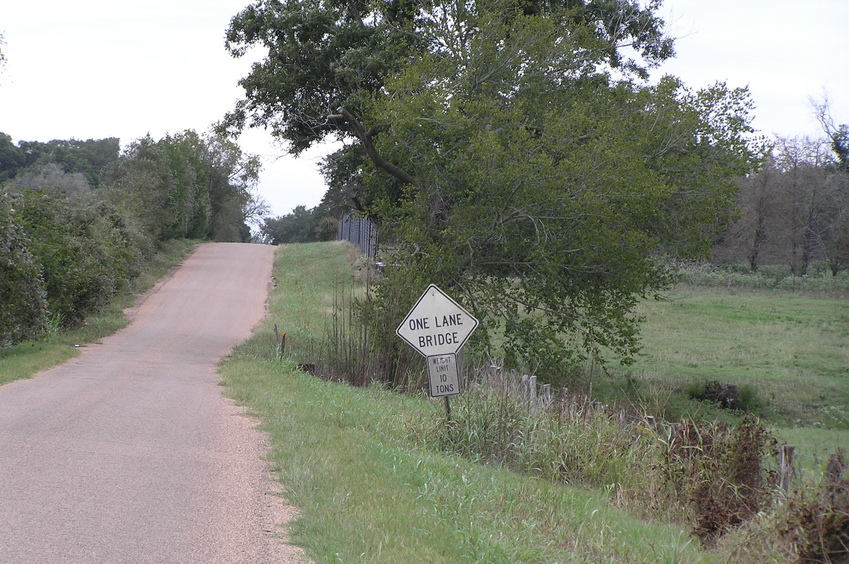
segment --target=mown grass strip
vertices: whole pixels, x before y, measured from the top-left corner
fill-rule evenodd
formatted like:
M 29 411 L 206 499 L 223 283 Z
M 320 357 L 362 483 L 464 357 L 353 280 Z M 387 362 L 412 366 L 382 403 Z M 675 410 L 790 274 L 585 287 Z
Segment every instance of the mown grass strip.
M 376 386 L 361 388 L 323 381 L 299 371 L 291 358 L 276 361 L 272 325 L 287 333 L 287 354 L 301 362 L 309 361 L 302 356 L 321 338 L 339 283 L 352 280 L 350 255 L 347 247 L 336 243 L 286 246 L 278 251 L 274 274 L 277 284 L 270 301 L 271 314 L 250 341 L 236 350 L 220 369 L 226 392 L 259 416 L 272 444 L 271 458 L 289 499 L 301 512 L 291 528 L 291 541 L 303 547 L 315 562 L 410 563 L 484 562 L 489 563 L 547 562 L 699 562 L 722 561 L 719 555 L 701 552 L 683 527 L 645 522 L 610 506 L 607 492 L 596 492 L 521 476 L 503 469 L 476 464 L 448 454 L 426 450 L 413 442 L 409 428 L 416 419 L 442 417 L 442 404 L 420 395 L 401 395 Z

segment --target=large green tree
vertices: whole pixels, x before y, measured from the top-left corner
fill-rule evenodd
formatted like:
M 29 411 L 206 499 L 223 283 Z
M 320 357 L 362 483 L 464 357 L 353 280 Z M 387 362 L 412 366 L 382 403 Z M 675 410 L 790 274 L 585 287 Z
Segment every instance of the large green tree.
M 464 301 L 483 322 L 478 333 L 484 340 L 501 333 L 507 354 L 545 371 L 554 371 L 567 363 L 611 353 L 626 360 L 637 351 L 635 303 L 670 282 L 667 257 L 701 255 L 732 202 L 731 176 L 745 171 L 751 158 L 746 142 L 750 104 L 747 91 L 720 85 L 694 92 L 672 77 L 653 85 L 644 81 L 649 69 L 674 53 L 656 12 L 659 2 L 642 3 L 626 0 L 568 1 L 499 0 L 448 2 L 258 2 L 234 18 L 228 37 L 234 55 L 257 43 L 270 49 L 267 58 L 242 81 L 248 96 L 226 119 L 223 126 L 266 125 L 298 151 L 334 132 L 352 142 L 324 173 L 350 192 L 359 209 L 378 222 L 382 239 L 392 241 L 395 256 L 377 293 L 388 313 L 390 304 L 409 304 L 428 282 L 436 282 Z

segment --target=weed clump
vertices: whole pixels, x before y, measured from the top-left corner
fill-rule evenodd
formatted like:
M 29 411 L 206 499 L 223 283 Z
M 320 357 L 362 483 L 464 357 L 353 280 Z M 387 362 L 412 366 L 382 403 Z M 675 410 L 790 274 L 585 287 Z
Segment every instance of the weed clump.
M 456 402 L 450 421 L 432 421 L 430 431 L 416 430 L 417 438 L 431 439 L 437 448 L 460 454 L 475 461 L 498 465 L 557 482 L 583 485 L 608 492 L 614 504 L 650 517 L 690 523 L 694 535 L 708 548 L 727 532 L 743 524 L 771 504 L 777 474 L 768 461 L 775 452 L 777 443 L 754 415 L 747 415 L 738 425 L 700 422 L 668 423 L 647 415 L 612 408 L 565 391 L 554 397 L 530 393 L 516 372 L 504 374 L 479 372 Z
M 833 564 L 849 562 L 849 480 L 842 477 L 845 465 L 841 452 L 831 456 L 820 490 L 812 495 L 799 492 L 798 498 L 790 502 L 787 522 L 783 532 L 797 547 L 798 563 L 824 563 Z
M 677 468 L 678 480 L 684 482 L 687 493 L 687 503 L 692 509 L 695 522 L 693 533 L 707 546 L 712 546 L 721 535 L 749 520 L 770 502 L 775 481 L 775 472 L 767 468 L 765 462 L 776 450 L 776 442 L 754 417 L 748 416 L 735 427 L 722 423 L 684 427 L 690 438 L 682 440 L 680 445 L 669 450 L 669 462 Z
M 757 412 L 762 408 L 762 404 L 753 388 L 746 386 L 739 387 L 733 384 L 724 384 L 714 380 L 703 384 L 698 383 L 691 385 L 687 391 L 687 395 L 692 399 L 710 402 L 724 409 L 751 412 Z

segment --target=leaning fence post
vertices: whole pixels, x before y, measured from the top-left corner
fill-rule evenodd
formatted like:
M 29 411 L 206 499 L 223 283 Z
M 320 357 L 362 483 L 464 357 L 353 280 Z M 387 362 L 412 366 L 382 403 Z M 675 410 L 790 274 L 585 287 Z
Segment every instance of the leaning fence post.
M 548 407 L 552 403 L 551 386 L 550 384 L 543 384 L 541 391 L 542 401 L 544 406 Z
M 785 444 L 781 446 L 779 453 L 779 481 L 778 486 L 786 493 L 788 493 L 793 474 L 793 464 L 794 446 Z
M 538 409 L 537 394 L 537 377 L 534 375 L 530 375 L 528 381 L 528 401 L 530 406 L 531 412 L 535 413 Z
M 841 450 L 838 448 L 837 452 L 830 455 L 829 463 L 826 468 L 825 479 L 825 483 L 831 485 L 835 485 L 841 480 L 845 468 L 845 464 Z

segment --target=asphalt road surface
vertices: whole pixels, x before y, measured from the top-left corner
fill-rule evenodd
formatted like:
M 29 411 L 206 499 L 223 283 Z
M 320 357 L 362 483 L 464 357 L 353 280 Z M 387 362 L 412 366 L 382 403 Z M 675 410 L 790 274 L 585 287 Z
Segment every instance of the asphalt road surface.
M 130 327 L 96 345 L 88 346 L 77 359 L 30 379 L 0 386 L 0 562 L 17 564 L 106 563 L 212 564 L 227 563 L 303 562 L 299 552 L 279 539 L 289 510 L 278 496 L 263 457 L 266 451 L 265 437 L 255 429 L 255 423 L 222 395 L 215 365 L 237 344 L 247 338 L 253 325 L 264 316 L 274 248 L 267 245 L 203 244 L 134 310 Z

